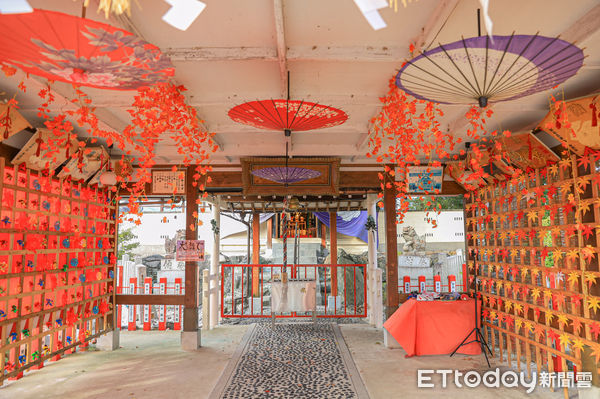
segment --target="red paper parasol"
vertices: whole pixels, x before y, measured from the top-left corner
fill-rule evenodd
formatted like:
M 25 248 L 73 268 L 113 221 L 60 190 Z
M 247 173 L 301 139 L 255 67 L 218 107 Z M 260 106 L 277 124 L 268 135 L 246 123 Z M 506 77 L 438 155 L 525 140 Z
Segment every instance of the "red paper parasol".
M 106 24 L 62 13 L 37 9 L 33 12 L 24 14 L 0 14 L 0 60 L 14 65 L 29 73 L 47 78 L 85 86 L 122 90 L 130 90 L 167 80 L 174 72 L 171 62 L 157 47 L 148 43 L 129 32 Z
M 348 119 L 347 115 L 344 111 L 331 107 L 310 102 L 294 100 L 277 99 L 279 100 L 265 100 L 248 102 L 237 106 L 231 109 L 228 114 L 231 119 L 237 122 L 263 129 L 283 131 L 304 131 L 330 127 L 342 124 Z

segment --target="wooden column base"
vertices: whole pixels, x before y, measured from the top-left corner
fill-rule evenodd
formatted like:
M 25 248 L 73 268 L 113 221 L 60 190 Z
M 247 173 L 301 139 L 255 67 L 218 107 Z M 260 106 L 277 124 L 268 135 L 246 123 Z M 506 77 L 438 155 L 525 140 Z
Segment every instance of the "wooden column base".
M 198 308 L 196 307 L 191 308 L 185 307 L 183 310 L 183 331 L 193 332 L 198 330 Z

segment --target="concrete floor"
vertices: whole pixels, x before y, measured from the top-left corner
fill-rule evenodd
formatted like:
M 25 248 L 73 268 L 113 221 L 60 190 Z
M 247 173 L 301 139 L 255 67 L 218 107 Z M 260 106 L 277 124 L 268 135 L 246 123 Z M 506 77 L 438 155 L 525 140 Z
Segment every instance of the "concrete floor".
M 372 399 L 411 398 L 438 398 L 444 394 L 447 398 L 474 399 L 490 399 L 494 398 L 511 399 L 560 399 L 564 398 L 562 391 L 554 392 L 538 387 L 530 394 L 516 388 L 489 388 L 482 386 L 475 388 L 455 388 L 451 382 L 446 389 L 440 388 L 441 382 L 441 376 L 436 374 L 432 380 L 436 388 L 417 388 L 417 369 L 454 369 L 463 371 L 478 370 L 482 372 L 489 370 L 483 355 L 471 356 L 458 354 L 452 357 L 446 355 L 440 356 L 426 356 L 406 358 L 404 349 L 386 349 L 383 344 L 383 335 L 381 331 L 368 325 L 340 325 L 343 336 Z M 498 363 L 491 359 L 492 369 L 508 370 L 506 364 Z
M 20 380 L 7 383 L 0 390 L 0 399 L 86 398 L 119 399 L 146 399 L 207 398 L 248 327 L 243 325 L 226 325 L 202 334 L 203 348 L 196 352 L 185 352 L 179 348 L 179 332 L 121 332 L 121 349 L 113 352 L 92 351 L 70 355 L 55 363 L 50 363 L 41 370 L 31 372 Z M 341 325 L 342 333 L 372 399 L 411 398 L 436 398 L 443 394 L 448 398 L 473 399 L 501 398 L 556 399 L 564 398 L 562 392 L 552 392 L 538 388 L 530 395 L 519 389 L 459 388 L 435 389 L 417 388 L 417 369 L 432 369 L 487 370 L 483 356 L 432 356 L 405 358 L 403 349 L 388 350 L 383 345 L 382 331 L 363 324 Z
M 140 399 L 151 398 L 162 399 L 207 398 L 248 327 L 244 326 L 222 326 L 214 330 L 202 333 L 202 348 L 196 352 L 187 352 L 180 349 L 180 333 L 173 331 L 151 331 L 121 332 L 121 349 L 111 352 L 91 351 L 69 355 L 57 362 L 52 362 L 40 370 L 31 372 L 22 379 L 10 382 L 0 389 L 0 399 L 67 399 L 89 399 L 93 398 L 112 399 Z

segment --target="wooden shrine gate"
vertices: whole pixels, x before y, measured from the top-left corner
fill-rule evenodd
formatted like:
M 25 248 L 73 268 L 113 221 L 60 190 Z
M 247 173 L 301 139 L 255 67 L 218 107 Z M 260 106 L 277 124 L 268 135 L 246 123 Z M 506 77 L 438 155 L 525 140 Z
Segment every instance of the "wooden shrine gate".
M 366 317 L 367 299 L 367 268 L 365 264 L 301 264 L 288 267 L 291 282 L 295 280 L 308 281 L 314 281 L 316 286 L 316 317 L 323 318 L 350 317 Z M 223 264 L 221 268 L 221 318 L 251 318 L 272 317 L 272 301 L 273 283 L 280 281 L 284 265 L 276 264 Z M 274 315 L 278 318 L 301 317 L 312 317 L 312 312 L 288 312 Z

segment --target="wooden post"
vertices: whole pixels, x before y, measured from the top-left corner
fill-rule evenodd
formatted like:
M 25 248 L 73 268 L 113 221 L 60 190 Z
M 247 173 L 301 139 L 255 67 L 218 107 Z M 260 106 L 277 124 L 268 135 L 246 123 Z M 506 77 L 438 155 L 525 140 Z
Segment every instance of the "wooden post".
M 267 242 L 266 240 L 267 249 L 272 249 L 273 228 L 273 218 L 276 216 L 269 218 L 267 221 L 267 237 L 266 235 Z
M 219 230 L 219 234 L 213 234 L 213 248 L 211 260 L 210 273 L 209 277 L 210 281 L 209 287 L 210 291 L 209 299 L 210 307 L 210 329 L 217 327 L 219 315 L 220 285 L 219 281 L 220 271 L 220 261 L 219 263 L 220 256 L 220 196 L 215 196 L 212 206 L 212 216 L 216 223 L 216 226 Z
M 252 264 L 256 265 L 260 263 L 260 212 L 253 212 L 252 219 Z M 258 296 L 260 291 L 259 290 L 259 268 L 253 266 L 252 271 L 252 292 L 253 296 Z
M 337 265 L 337 212 L 329 212 L 330 220 L 330 255 L 331 265 Z M 337 297 L 337 267 L 331 266 L 331 273 L 332 295 Z
M 197 262 L 193 261 L 185 261 L 185 290 L 183 320 L 183 332 L 198 332 L 198 271 Z M 188 166 L 186 176 L 186 240 L 194 240 L 198 239 L 197 222 L 193 214 L 198 212 L 198 205 L 196 201 L 198 198 L 198 189 L 193 184 L 193 175 L 196 173 L 193 166 Z
M 321 246 L 324 248 L 326 248 L 327 244 L 327 227 L 324 223 L 320 222 L 321 232 Z
M 202 321 L 202 330 L 209 330 L 210 328 L 210 272 L 208 269 L 204 269 L 202 275 L 203 275 L 202 290 L 203 297 L 202 316 L 203 314 Z
M 367 277 L 368 287 L 367 294 L 368 316 L 369 323 L 378 328 L 381 328 L 383 311 L 382 308 L 380 287 L 377 285 L 376 272 L 378 268 L 377 261 L 376 232 L 368 231 L 368 264 Z M 367 208 L 368 216 L 373 218 L 373 220 L 377 220 L 377 214 L 376 210 L 377 204 L 377 194 L 367 194 Z
M 387 257 L 386 262 L 387 286 L 386 309 L 387 317 L 390 317 L 398 307 L 399 303 L 398 286 L 398 261 L 397 238 L 396 211 L 396 191 L 393 179 L 389 188 L 385 184 L 384 195 L 385 225 L 386 233 L 386 253 Z M 386 174 L 386 180 L 393 178 Z

